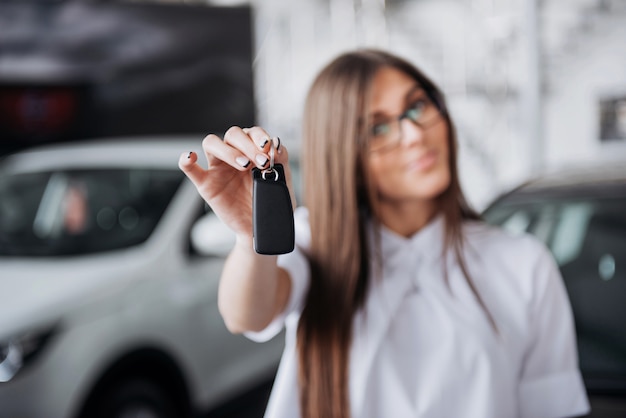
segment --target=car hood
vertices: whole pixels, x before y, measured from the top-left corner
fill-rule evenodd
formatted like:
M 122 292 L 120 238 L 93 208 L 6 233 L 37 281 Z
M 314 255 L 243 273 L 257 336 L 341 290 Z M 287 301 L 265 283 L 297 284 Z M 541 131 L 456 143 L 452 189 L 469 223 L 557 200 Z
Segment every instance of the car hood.
M 145 257 L 134 257 L 129 251 L 103 256 L 59 259 L 11 258 L 0 258 L 0 341 L 9 338 L 15 334 L 37 326 L 58 321 L 64 312 L 120 292 L 136 280 L 140 280 L 145 274 L 140 272 L 146 263 Z

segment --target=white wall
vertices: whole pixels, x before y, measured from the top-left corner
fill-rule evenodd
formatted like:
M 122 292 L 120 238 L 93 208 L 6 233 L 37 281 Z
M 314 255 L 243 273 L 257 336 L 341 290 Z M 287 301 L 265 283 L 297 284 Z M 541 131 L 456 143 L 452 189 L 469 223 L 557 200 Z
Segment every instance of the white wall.
M 499 194 L 534 174 L 531 158 L 539 158 L 547 169 L 581 160 L 608 158 L 626 154 L 624 144 L 599 144 L 598 97 L 626 91 L 626 8 L 618 1 L 611 2 L 611 10 L 601 10 L 607 0 L 540 0 L 543 48 L 541 66 L 544 85 L 542 116 L 543 137 L 541 143 L 534 143 L 524 104 L 528 51 L 524 46 L 525 34 L 524 0 L 430 0 L 408 1 L 354 0 L 255 0 L 257 45 L 255 68 L 260 123 L 293 147 L 299 146 L 300 120 L 305 93 L 317 71 L 339 52 L 359 46 L 374 46 L 387 48 L 418 64 L 444 90 L 459 132 L 461 181 L 469 200 L 477 209 L 481 209 Z
M 565 58 L 561 66 L 551 78 L 546 97 L 546 160 L 551 167 L 559 166 L 581 161 L 626 158 L 626 142 L 601 142 L 599 124 L 599 99 L 620 94 L 626 97 L 626 13 L 607 15 L 593 29 L 571 55 Z

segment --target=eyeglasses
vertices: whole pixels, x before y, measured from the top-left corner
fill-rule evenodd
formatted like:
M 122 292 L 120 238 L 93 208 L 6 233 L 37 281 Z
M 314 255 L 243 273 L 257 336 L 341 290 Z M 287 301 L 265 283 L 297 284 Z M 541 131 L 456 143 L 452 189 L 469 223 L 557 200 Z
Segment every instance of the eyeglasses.
M 400 116 L 377 121 L 372 124 L 369 130 L 369 152 L 378 153 L 390 151 L 400 145 L 403 137 L 401 121 L 406 118 L 424 130 L 434 125 L 441 120 L 442 111 L 439 106 L 432 101 L 428 95 L 424 95 L 416 99 Z

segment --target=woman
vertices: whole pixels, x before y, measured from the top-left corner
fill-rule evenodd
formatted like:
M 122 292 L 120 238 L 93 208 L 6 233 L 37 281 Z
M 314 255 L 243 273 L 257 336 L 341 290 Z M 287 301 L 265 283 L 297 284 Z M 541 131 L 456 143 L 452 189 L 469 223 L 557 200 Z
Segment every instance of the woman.
M 268 340 L 286 326 L 286 346 L 266 413 L 266 417 L 374 417 L 565 417 L 587 413 L 588 403 L 578 368 L 572 314 L 558 270 L 545 247 L 530 236 L 515 238 L 480 222 L 463 197 L 457 173 L 455 132 L 440 90 L 425 76 L 408 62 L 382 51 L 361 50 L 341 55 L 322 70 L 311 87 L 304 112 L 303 148 L 306 208 L 296 209 L 296 251 L 279 257 L 258 255 L 252 249 L 250 166 L 267 167 L 272 140 L 262 128 L 231 128 L 222 139 L 210 134 L 203 142 L 209 170 L 199 167 L 196 154 L 181 155 L 180 166 L 218 216 L 237 233 L 237 242 L 226 262 L 220 284 L 219 307 L 229 329 L 257 340 Z M 277 162 L 287 166 L 288 158 L 285 146 L 278 146 Z

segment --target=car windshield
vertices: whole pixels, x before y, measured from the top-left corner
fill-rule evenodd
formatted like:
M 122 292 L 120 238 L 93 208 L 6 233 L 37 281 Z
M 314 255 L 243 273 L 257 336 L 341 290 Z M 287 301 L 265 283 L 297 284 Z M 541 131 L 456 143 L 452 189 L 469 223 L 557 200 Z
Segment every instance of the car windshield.
M 89 254 L 129 247 L 144 242 L 153 231 L 182 180 L 182 173 L 176 170 L 126 169 L 83 170 L 27 173 L 0 176 L 0 256 L 48 256 Z
M 626 197 L 622 193 L 606 193 L 607 198 L 563 197 L 515 197 L 513 201 L 505 199 L 492 205 L 483 215 L 488 222 L 499 225 L 515 233 L 530 232 L 543 241 L 553 253 L 562 273 L 572 306 L 576 323 L 581 369 L 589 385 L 593 387 L 593 379 L 602 379 L 626 375 L 626 274 Z

